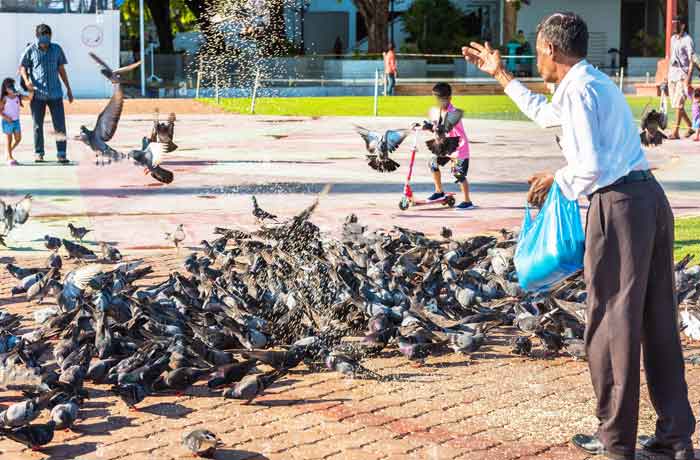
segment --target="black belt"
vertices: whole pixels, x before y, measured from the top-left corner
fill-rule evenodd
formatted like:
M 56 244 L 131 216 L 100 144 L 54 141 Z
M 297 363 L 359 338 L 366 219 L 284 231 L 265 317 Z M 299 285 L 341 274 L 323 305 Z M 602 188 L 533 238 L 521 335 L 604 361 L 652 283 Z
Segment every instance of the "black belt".
M 611 184 L 607 186 L 601 188 L 589 195 L 589 199 L 596 193 L 608 191 L 614 187 L 620 185 L 627 184 L 650 181 L 655 179 L 654 176 L 650 170 L 635 170 L 637 171 L 632 171 L 625 176 L 620 178 Z

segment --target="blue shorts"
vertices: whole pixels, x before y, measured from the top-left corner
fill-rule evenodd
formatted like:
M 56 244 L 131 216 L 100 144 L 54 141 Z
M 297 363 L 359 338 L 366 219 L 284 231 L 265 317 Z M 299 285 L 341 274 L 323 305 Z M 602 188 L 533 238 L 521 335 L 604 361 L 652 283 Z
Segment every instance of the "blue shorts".
M 694 119 L 692 122 L 692 128 L 698 130 L 696 129 L 700 129 L 700 118 L 698 119 Z
M 11 122 L 7 122 L 7 121 L 3 119 L 2 122 L 2 131 L 6 134 L 21 133 L 21 128 L 19 119 Z

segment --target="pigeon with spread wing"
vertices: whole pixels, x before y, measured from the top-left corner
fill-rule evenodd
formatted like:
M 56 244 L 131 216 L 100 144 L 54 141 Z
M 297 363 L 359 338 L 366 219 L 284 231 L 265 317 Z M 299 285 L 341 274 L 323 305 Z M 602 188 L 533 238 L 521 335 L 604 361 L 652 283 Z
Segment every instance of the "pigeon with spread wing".
M 164 143 L 156 142 L 150 142 L 144 150 L 133 150 L 127 155 L 133 159 L 135 164 L 144 168 L 145 174 L 149 174 L 161 183 L 170 184 L 174 179 L 174 174 L 170 171 L 160 166 L 162 160 L 163 154 L 169 152 L 169 145 Z
M 6 203 L 2 200 L 0 200 L 0 241 L 2 237 L 7 236 L 16 225 L 23 225 L 28 220 L 31 207 L 32 195 L 28 194 L 19 201 L 13 204 Z
M 380 172 L 392 172 L 399 168 L 399 163 L 389 158 L 389 154 L 395 152 L 411 131 L 407 129 L 397 130 L 388 130 L 383 134 L 368 130 L 360 126 L 356 126 L 356 130 L 362 137 L 365 142 L 368 153 L 367 158 L 368 164 L 371 168 Z
M 97 119 L 94 129 L 92 131 L 84 125 L 80 127 L 80 133 L 77 138 L 95 152 L 98 157 L 101 156 L 103 162 L 106 157 L 110 163 L 113 160 L 117 161 L 123 158 L 123 154 L 119 153 L 107 144 L 113 137 L 117 129 L 124 103 L 124 94 L 121 85 L 121 75 L 134 69 L 140 65 L 140 61 L 118 69 L 113 70 L 101 59 L 93 53 L 88 54 L 95 60 L 100 67 L 100 72 L 113 83 L 113 94 L 109 102 L 100 114 Z
M 459 109 L 444 114 L 440 114 L 436 123 L 425 122 L 423 128 L 434 132 L 434 138 L 427 141 L 426 146 L 433 154 L 437 156 L 439 165 L 444 166 L 449 160 L 449 156 L 457 150 L 460 140 L 459 136 L 450 136 L 449 134 L 462 119 L 463 111 Z
M 159 110 L 156 108 L 152 131 L 149 137 L 144 137 L 142 143 L 142 149 L 146 149 L 149 143 L 158 142 L 167 145 L 167 151 L 171 152 L 177 149 L 178 145 L 174 143 L 174 127 L 176 119 L 176 114 L 171 112 L 166 123 L 161 123 L 159 117 Z

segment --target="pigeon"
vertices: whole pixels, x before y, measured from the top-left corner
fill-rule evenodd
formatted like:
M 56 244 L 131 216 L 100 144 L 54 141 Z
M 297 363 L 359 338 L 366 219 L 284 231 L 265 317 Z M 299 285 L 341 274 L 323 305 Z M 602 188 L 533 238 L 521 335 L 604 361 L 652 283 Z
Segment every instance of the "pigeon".
M 472 334 L 465 332 L 464 333 L 454 334 L 448 334 L 448 340 L 449 338 L 448 346 L 456 353 L 469 354 L 478 351 L 482 345 L 485 337 L 483 333 Z
M 383 134 L 368 130 L 360 126 L 356 126 L 356 131 L 362 137 L 365 142 L 368 153 L 366 157 L 368 161 L 368 165 L 373 169 L 380 172 L 392 172 L 398 169 L 400 165 L 395 161 L 389 158 L 389 154 L 397 150 L 400 145 L 406 138 L 411 131 L 407 129 L 397 130 L 388 130 Z
M 279 370 L 287 370 L 295 367 L 301 363 L 305 355 L 305 351 L 303 347 L 293 347 L 288 350 L 281 351 L 263 350 L 244 350 L 240 352 L 241 356 L 246 359 L 257 361 Z
M 117 385 L 111 387 L 111 391 L 118 395 L 125 403 L 130 410 L 137 410 L 136 405 L 145 399 L 147 392 L 145 388 L 141 384 L 135 383 L 131 383 L 127 384 Z
M 32 201 L 32 194 L 27 194 L 20 200 L 13 204 L 6 203 L 2 200 L 0 200 L 0 236 L 6 236 L 13 230 L 16 225 L 23 225 L 28 220 Z
M 45 275 L 44 273 L 34 273 L 36 274 L 29 275 L 21 279 L 19 284 L 13 287 L 11 291 L 12 295 L 17 295 L 25 293 L 34 285 L 43 279 Z
M 170 233 L 166 232 L 165 235 L 165 241 L 171 241 L 174 245 L 177 250 L 179 250 L 180 243 L 184 241 L 186 237 L 183 224 L 178 224 L 174 232 Z
M 202 378 L 210 374 L 214 370 L 211 368 L 205 368 L 181 367 L 163 374 L 159 379 L 155 381 L 152 387 L 154 391 L 162 391 L 173 390 L 179 393 L 185 390 Z
M 60 270 L 62 267 L 62 263 L 63 265 L 62 259 L 60 255 L 56 253 L 52 253 L 47 260 L 46 264 L 46 268 L 55 268 Z
M 77 419 L 79 410 L 78 397 L 72 397 L 68 402 L 54 406 L 51 410 L 50 415 L 51 420 L 56 423 L 55 428 L 58 429 L 69 429 Z
M 102 261 L 103 260 L 110 263 L 114 263 L 118 262 L 122 260 L 122 256 L 119 250 L 115 247 L 105 242 L 99 242 L 102 257 Z
M 46 424 L 26 425 L 16 428 L 10 429 L 4 428 L 0 428 L 0 436 L 6 437 L 12 440 L 25 445 L 33 450 L 38 450 L 40 447 L 49 443 L 53 440 L 54 431 L 56 424 L 53 420 L 49 420 Z
M 10 263 L 5 265 L 5 267 L 9 274 L 19 281 L 29 276 L 34 275 L 38 273 L 45 273 L 49 271 L 48 269 L 44 268 L 23 268 L 14 264 Z
M 228 389 L 223 392 L 223 397 L 231 399 L 241 399 L 249 402 L 280 378 L 286 374 L 286 371 L 274 370 L 269 372 L 261 374 L 252 374 L 246 376 L 234 385 L 234 387 Z
M 437 158 L 437 162 L 442 166 L 449 161 L 449 155 L 455 152 L 459 145 L 460 136 L 449 136 L 449 134 L 457 124 L 461 121 L 463 114 L 462 110 L 457 109 L 451 112 L 447 112 L 443 117 L 442 113 L 437 117 L 438 121 L 436 125 L 429 122 L 424 122 L 423 128 L 434 132 L 434 138 L 427 141 L 426 146 Z
M 383 377 L 375 372 L 368 369 L 363 366 L 351 357 L 339 352 L 331 352 L 326 357 L 325 364 L 328 369 L 338 372 L 348 377 L 357 378 L 371 378 L 382 381 Z
M 266 211 L 261 208 L 258 204 L 256 197 L 252 194 L 251 198 L 253 205 L 253 215 L 259 223 L 263 223 L 266 220 L 272 220 L 278 223 L 277 216 Z
M 665 114 L 652 109 L 652 110 L 644 115 L 641 120 L 641 127 L 640 138 L 641 142 L 645 147 L 662 145 L 664 139 L 669 139 L 662 130 L 665 123 Z
M 36 299 L 40 302 L 45 298 L 52 286 L 58 272 L 58 269 L 52 267 L 44 276 L 31 286 L 27 290 L 27 300 L 32 300 Z
M 93 130 L 88 129 L 85 125 L 80 127 L 80 133 L 76 138 L 85 144 L 99 156 L 101 155 L 102 159 L 107 158 L 110 162 L 113 160 L 119 160 L 124 156 L 115 150 L 107 144 L 113 137 L 117 129 L 124 103 L 124 95 L 121 83 L 121 75 L 138 67 L 141 63 L 140 61 L 118 69 L 113 71 L 105 62 L 92 52 L 88 53 L 94 61 L 100 66 L 100 71 L 113 85 L 113 94 L 109 102 L 98 117 Z
M 50 250 L 51 251 L 56 251 L 61 247 L 62 243 L 61 239 L 47 235 L 44 236 L 45 244 L 46 248 Z
M 525 336 L 519 336 L 512 339 L 511 343 L 512 347 L 512 353 L 517 355 L 524 356 L 529 356 L 532 350 L 532 342 L 530 338 Z
M 240 381 L 244 377 L 256 366 L 256 360 L 245 360 L 244 362 L 228 364 L 219 368 L 215 376 L 209 379 L 206 385 L 210 388 L 216 388 L 225 385 Z
M 156 142 L 167 145 L 167 151 L 171 152 L 177 149 L 179 147 L 173 142 L 174 136 L 174 127 L 176 119 L 175 113 L 170 113 L 167 123 L 161 123 L 159 119 L 159 110 L 156 108 L 152 131 L 149 137 L 144 137 L 142 148 L 145 150 L 149 143 Z
M 155 179 L 164 184 L 169 184 L 173 182 L 174 178 L 174 173 L 160 166 L 163 159 L 163 154 L 170 152 L 168 144 L 156 142 L 151 142 L 142 150 L 133 150 L 129 152 L 128 157 L 134 160 L 136 165 L 144 168 L 145 174 L 149 174 Z
M 196 429 L 183 435 L 182 441 L 182 445 L 198 457 L 212 458 L 214 455 L 217 447 L 223 444 L 214 433 L 206 429 Z
M 84 227 L 77 227 L 72 224 L 73 223 L 68 223 L 67 227 L 68 226 L 70 233 L 74 240 L 78 240 L 82 242 L 82 241 L 86 234 L 92 231 L 91 229 L 88 229 Z
M 63 239 L 62 244 L 64 248 L 68 254 L 68 259 L 76 259 L 80 261 L 87 260 L 97 260 L 97 255 L 93 251 L 79 244 Z

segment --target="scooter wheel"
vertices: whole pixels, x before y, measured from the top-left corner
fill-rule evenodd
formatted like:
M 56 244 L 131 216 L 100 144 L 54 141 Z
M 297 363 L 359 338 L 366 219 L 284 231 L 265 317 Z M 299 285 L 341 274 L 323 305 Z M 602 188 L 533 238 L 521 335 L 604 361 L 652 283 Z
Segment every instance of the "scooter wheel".
M 404 197 L 400 202 L 399 205 L 399 209 L 403 211 L 407 210 L 409 207 L 409 203 L 408 199 Z
M 445 200 L 445 204 L 450 207 L 454 207 L 456 203 L 454 196 L 450 195 Z

